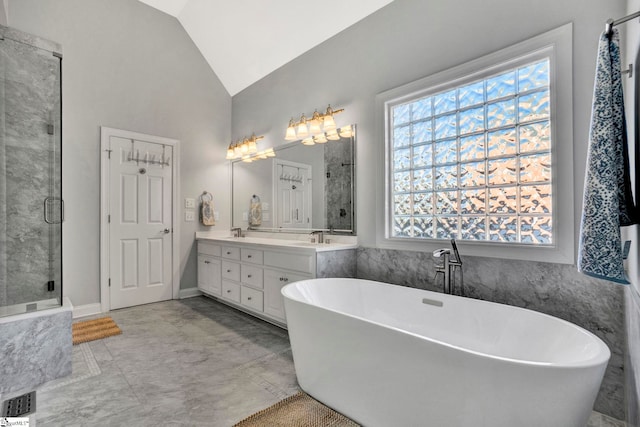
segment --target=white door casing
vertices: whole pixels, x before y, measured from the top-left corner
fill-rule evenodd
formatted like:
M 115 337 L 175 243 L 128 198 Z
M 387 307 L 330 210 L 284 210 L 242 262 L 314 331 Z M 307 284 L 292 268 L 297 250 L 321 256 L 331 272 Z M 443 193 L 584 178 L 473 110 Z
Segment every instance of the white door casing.
M 102 144 L 103 152 L 101 226 L 101 307 L 102 311 L 176 298 L 179 291 L 177 230 L 174 224 L 177 207 L 177 166 L 178 142 L 164 138 L 102 127 Z

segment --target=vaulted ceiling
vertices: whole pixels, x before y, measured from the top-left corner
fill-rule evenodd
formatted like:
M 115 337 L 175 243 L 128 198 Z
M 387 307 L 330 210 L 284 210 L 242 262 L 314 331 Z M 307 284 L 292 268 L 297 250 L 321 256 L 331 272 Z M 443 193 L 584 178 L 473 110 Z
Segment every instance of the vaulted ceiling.
M 288 62 L 393 1 L 389 0 L 325 0 L 321 1 L 297 0 L 139 0 L 177 18 L 230 94 L 234 95 Z

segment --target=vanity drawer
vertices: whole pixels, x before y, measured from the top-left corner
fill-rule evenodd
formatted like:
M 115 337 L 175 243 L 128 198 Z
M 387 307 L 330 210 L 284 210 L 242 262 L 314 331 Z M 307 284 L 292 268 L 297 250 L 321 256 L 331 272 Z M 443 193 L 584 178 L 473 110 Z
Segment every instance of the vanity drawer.
M 239 247 L 235 247 L 223 246 L 222 249 L 222 257 L 224 258 L 236 260 L 240 260 L 240 249 Z
M 243 264 L 241 267 L 241 281 L 246 284 L 258 288 L 263 288 L 263 269 L 252 265 Z
M 200 241 L 198 242 L 197 251 L 198 253 L 203 254 L 215 256 L 220 256 L 221 254 L 221 247 L 218 245 L 213 244 Z
M 247 262 L 255 264 L 263 264 L 263 251 L 259 250 L 252 249 L 246 248 L 241 248 L 241 259 L 243 262 Z
M 245 286 L 241 286 L 241 304 L 246 306 L 256 311 L 263 312 L 263 292 Z
M 223 280 L 222 283 L 222 297 L 226 299 L 232 300 L 232 301 L 240 303 L 240 285 L 236 283 Z
M 240 264 L 226 261 L 222 261 L 222 277 L 229 280 L 240 281 Z
M 314 256 L 312 255 L 289 253 L 270 251 L 264 253 L 264 264 L 270 266 L 276 267 L 313 274 L 314 266 Z

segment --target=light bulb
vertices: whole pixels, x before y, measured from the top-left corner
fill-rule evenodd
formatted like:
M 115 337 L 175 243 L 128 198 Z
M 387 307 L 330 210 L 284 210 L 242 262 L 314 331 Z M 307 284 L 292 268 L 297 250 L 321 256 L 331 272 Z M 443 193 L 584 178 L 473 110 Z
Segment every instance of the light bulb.
M 298 139 L 302 139 L 306 138 L 309 134 L 307 126 L 307 122 L 306 118 L 303 113 L 301 117 L 299 124 L 298 123 L 296 131 L 297 137 Z
M 302 144 L 307 145 L 314 145 L 315 143 L 312 137 L 309 137 L 302 140 Z
M 332 115 L 328 115 L 324 117 L 323 122 L 323 129 L 325 132 L 336 129 L 336 124 L 334 120 Z
M 256 153 L 257 151 L 257 143 L 254 137 L 252 139 L 248 141 L 248 149 L 249 153 Z
M 339 129 L 339 133 L 340 137 L 344 138 L 348 138 L 352 137 L 353 134 L 352 129 L 350 125 L 349 125 Z
M 336 129 L 336 125 L 333 116 L 334 112 L 329 104 L 324 115 L 323 120 L 323 129 L 325 132 Z
M 321 134 L 314 136 L 314 142 L 319 144 L 326 143 L 327 141 L 327 139 L 324 133 L 321 133 Z
M 321 126 L 321 119 L 319 114 L 316 109 L 313 114 L 312 118 L 309 122 L 309 133 L 313 135 L 322 132 Z
M 335 129 L 334 130 L 328 131 L 326 134 L 327 139 L 332 141 L 339 140 L 340 138 L 340 137 Z
M 293 117 L 290 121 L 286 131 L 285 140 L 292 141 L 296 140 L 297 139 L 295 131 L 295 123 L 293 119 Z

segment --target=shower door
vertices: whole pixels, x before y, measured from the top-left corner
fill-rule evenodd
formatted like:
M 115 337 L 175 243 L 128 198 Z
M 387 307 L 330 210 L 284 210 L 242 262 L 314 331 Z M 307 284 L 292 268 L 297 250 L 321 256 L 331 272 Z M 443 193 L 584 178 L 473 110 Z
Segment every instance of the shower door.
M 61 56 L 50 48 L 56 44 L 4 27 L 0 27 L 0 126 L 0 315 L 60 306 L 62 298 L 61 230 L 63 217 L 61 186 Z

